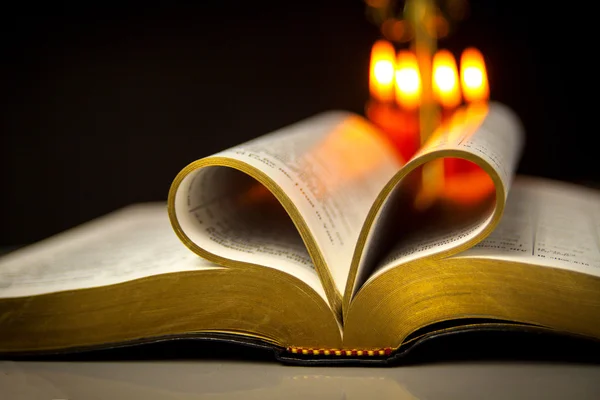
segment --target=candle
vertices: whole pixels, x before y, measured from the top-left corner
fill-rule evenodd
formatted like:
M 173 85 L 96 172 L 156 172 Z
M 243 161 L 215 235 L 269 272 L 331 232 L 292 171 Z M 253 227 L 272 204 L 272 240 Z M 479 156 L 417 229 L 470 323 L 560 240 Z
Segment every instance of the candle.
M 418 109 L 420 102 L 420 92 L 421 84 L 418 66 L 414 54 L 407 51 L 400 51 L 397 57 L 392 44 L 381 39 L 374 44 L 371 53 L 371 60 L 369 85 L 371 98 L 366 107 L 366 116 L 383 131 L 399 155 L 405 162 L 411 158 L 418 149 L 419 145 L 419 134 Z
M 397 107 L 397 123 L 395 129 L 391 132 L 396 143 L 403 157 L 408 161 L 418 150 L 420 145 L 419 114 L 419 108 L 421 104 L 422 84 L 420 72 L 416 55 L 412 52 L 405 50 L 400 50 L 398 54 L 396 61 L 397 66 L 395 74 L 395 98 Z
M 418 63 L 415 54 L 406 50 L 402 50 L 398 52 L 396 64 L 397 68 L 395 72 L 395 88 L 396 102 L 399 107 L 408 111 L 415 111 L 421 105 L 421 99 L 422 87 Z
M 371 55 L 369 85 L 370 94 L 373 99 L 379 102 L 386 103 L 392 103 L 394 94 L 395 51 L 394 47 L 391 43 L 384 40 L 378 40 L 372 47 Z
M 432 64 L 433 74 L 432 88 L 435 101 L 441 105 L 442 109 L 442 122 L 445 122 L 456 108 L 462 103 L 461 94 L 459 84 L 457 64 L 453 55 L 447 50 L 440 50 L 434 55 Z
M 419 127 L 418 114 L 416 111 L 410 112 L 400 109 L 391 105 L 378 103 L 373 101 L 367 103 L 366 112 L 367 118 L 377 125 L 385 135 L 386 138 L 391 144 L 404 163 L 406 162 L 415 154 L 419 147 Z
M 464 97 L 467 103 L 480 102 L 486 102 L 489 98 L 489 87 L 485 63 L 482 55 L 476 48 L 469 48 L 464 50 L 461 56 L 461 69 L 460 73 L 461 79 L 461 85 Z
M 456 109 L 462 102 L 459 83 L 458 70 L 455 58 L 448 50 L 440 50 L 434 55 L 432 65 L 433 72 L 432 83 L 433 94 L 435 101 L 440 104 L 442 109 L 441 118 L 441 123 L 447 123 Z M 447 177 L 454 174 L 458 160 L 451 158 L 446 158 L 439 168 L 443 168 L 443 171 L 439 171 L 438 175 Z

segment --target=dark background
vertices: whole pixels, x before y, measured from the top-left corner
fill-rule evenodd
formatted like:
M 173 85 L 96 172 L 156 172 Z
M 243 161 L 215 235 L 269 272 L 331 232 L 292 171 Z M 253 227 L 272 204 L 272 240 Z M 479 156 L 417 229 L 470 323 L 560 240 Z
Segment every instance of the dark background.
M 187 163 L 329 108 L 340 108 L 362 113 L 368 94 L 368 63 L 371 43 L 379 37 L 377 28 L 367 21 L 363 1 L 305 1 L 270 2 L 232 1 L 200 2 L 196 5 L 138 6 L 124 2 L 118 7 L 49 4 L 46 10 L 28 3 L 17 9 L 4 9 L 1 17 L 0 158 L 1 225 L 0 245 L 18 245 L 35 241 L 130 203 L 165 199 L 172 179 Z M 442 45 L 457 54 L 468 45 L 480 48 L 487 58 L 493 99 L 509 104 L 522 118 L 529 140 L 518 172 L 587 184 L 600 183 L 597 148 L 590 144 L 597 134 L 593 63 L 594 16 L 581 9 L 570 11 L 568 4 L 540 7 L 543 3 L 496 1 L 472 1 L 470 15 Z

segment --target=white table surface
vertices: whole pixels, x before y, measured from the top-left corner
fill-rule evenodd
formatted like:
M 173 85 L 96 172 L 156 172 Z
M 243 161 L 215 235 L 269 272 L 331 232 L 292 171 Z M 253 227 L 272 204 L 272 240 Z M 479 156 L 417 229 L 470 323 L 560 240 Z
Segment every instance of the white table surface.
M 141 399 L 147 400 L 164 399 L 347 399 L 524 399 L 600 399 L 600 366 L 587 364 L 524 362 L 465 362 L 379 368 L 291 367 L 272 362 L 201 361 L 64 362 L 24 362 L 0 361 L 0 399 L 20 400 Z

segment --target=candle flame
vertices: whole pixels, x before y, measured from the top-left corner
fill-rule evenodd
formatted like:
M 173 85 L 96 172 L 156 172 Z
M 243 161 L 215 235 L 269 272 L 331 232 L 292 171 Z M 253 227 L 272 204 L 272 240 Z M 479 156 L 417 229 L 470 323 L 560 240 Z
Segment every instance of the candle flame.
M 370 77 L 369 82 L 370 92 L 372 97 L 382 102 L 389 102 L 393 100 L 394 71 L 395 69 L 395 51 L 393 46 L 390 42 L 383 40 L 379 40 L 373 44 L 371 52 Z
M 433 91 L 435 100 L 444 108 L 454 108 L 461 104 L 461 96 L 458 79 L 458 68 L 454 56 L 447 50 L 440 50 L 434 55 L 433 62 Z
M 474 48 L 469 48 L 464 50 L 461 56 L 461 84 L 464 97 L 467 102 L 474 102 L 487 101 L 489 98 L 489 84 L 484 60 L 480 51 Z
M 389 85 L 392 81 L 394 72 L 393 64 L 388 61 L 383 60 L 379 60 L 374 67 L 374 72 L 376 80 L 381 84 L 385 85 Z
M 421 100 L 421 79 L 417 59 L 415 54 L 409 51 L 402 50 L 398 53 L 397 62 L 397 68 L 395 74 L 396 101 L 399 107 L 409 110 L 419 107 Z

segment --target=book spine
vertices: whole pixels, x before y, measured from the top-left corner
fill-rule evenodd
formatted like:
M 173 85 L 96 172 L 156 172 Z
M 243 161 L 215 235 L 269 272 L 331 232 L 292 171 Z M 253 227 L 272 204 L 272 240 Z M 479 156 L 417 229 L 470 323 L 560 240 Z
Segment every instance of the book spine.
M 392 348 L 372 349 L 365 350 L 355 349 L 330 349 L 316 348 L 294 347 L 287 347 L 286 351 L 294 354 L 326 356 L 367 356 L 365 357 L 374 356 L 389 356 L 392 352 Z

